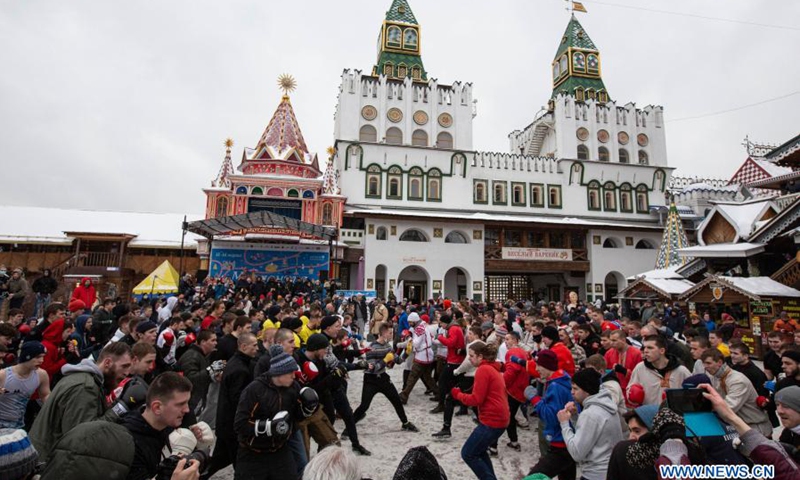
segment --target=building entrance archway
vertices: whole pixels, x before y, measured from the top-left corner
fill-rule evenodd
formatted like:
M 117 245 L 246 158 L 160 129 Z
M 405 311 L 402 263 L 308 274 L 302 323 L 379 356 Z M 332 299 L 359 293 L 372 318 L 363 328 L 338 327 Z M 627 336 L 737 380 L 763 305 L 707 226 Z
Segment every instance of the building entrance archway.
M 456 301 L 467 297 L 468 293 L 468 287 L 470 280 L 469 275 L 465 269 L 458 267 L 453 267 L 447 271 L 444 277 L 444 296 Z
M 408 266 L 402 270 L 398 276 L 398 284 L 402 283 L 402 295 L 412 303 L 416 304 L 420 304 L 426 301 L 428 297 L 428 290 L 430 282 L 430 276 L 425 268 L 418 266 Z
M 386 285 L 387 287 L 387 269 L 385 265 L 380 264 L 376 267 L 375 274 L 375 289 L 377 292 L 377 296 L 380 298 L 387 299 Z
M 605 303 L 612 303 L 616 301 L 615 298 L 619 292 L 625 288 L 626 284 L 625 278 L 621 273 L 614 271 L 607 273 L 604 282 Z

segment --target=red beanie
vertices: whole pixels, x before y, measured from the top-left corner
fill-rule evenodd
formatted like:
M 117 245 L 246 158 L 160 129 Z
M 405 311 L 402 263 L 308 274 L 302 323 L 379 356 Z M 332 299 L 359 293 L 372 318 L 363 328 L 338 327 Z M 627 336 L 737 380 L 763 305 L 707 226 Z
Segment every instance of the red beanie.
M 449 299 L 445 299 L 443 302 L 443 307 L 444 309 L 448 309 L 451 308 L 452 304 L 451 300 Z
M 645 395 L 644 387 L 640 384 L 632 384 L 629 388 L 628 400 L 631 404 L 636 405 L 641 405 L 644 403 Z
M 558 371 L 558 357 L 552 350 L 546 349 L 539 352 L 536 358 L 538 364 L 544 368 L 551 371 Z
M 75 298 L 76 299 L 73 299 L 69 302 L 68 307 L 69 311 L 73 313 L 84 310 L 86 309 L 86 305 L 85 302 L 79 299 Z

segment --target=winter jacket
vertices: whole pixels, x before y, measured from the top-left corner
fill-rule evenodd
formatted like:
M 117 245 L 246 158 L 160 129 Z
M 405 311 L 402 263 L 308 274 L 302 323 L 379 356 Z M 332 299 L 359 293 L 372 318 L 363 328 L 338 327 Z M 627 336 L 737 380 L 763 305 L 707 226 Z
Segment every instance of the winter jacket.
M 525 367 L 511 361 L 510 358 L 514 356 L 527 361 L 530 357 L 525 350 L 519 347 L 516 347 L 509 350 L 506 355 L 504 367 L 503 377 L 508 395 L 521 403 L 525 403 L 524 390 L 529 384 L 530 378 Z
M 242 353 L 237 351 L 226 364 L 220 384 L 216 420 L 216 435 L 226 441 L 237 441 L 233 426 L 237 407 L 243 391 L 253 381 L 253 359 Z
M 598 353 L 601 347 L 601 343 L 600 338 L 593 331 L 586 339 L 579 341 L 579 345 L 583 348 L 585 353 L 587 357 L 592 355 Z
M 145 480 L 153 478 L 157 473 L 157 468 L 162 456 L 162 452 L 169 444 L 169 435 L 174 428 L 168 427 L 160 431 L 153 428 L 143 417 L 141 411 L 137 410 L 130 412 L 121 419 L 120 424 L 126 428 L 134 440 L 135 452 L 130 472 L 125 480 Z
M 70 300 L 77 299 L 83 301 L 87 309 L 91 309 L 97 298 L 95 286 L 89 277 L 85 277 L 81 279 L 80 283 L 73 291 Z M 90 281 L 90 286 L 86 287 L 84 286 L 86 281 Z
M 715 375 L 709 375 L 713 386 L 723 397 L 727 405 L 746 423 L 752 428 L 757 429 L 766 436 L 772 434 L 772 426 L 766 412 L 757 406 L 756 401 L 758 395 L 750 381 L 745 375 L 723 364 Z
M 20 276 L 18 279 L 10 278 L 7 283 L 9 296 L 13 299 L 23 299 L 27 295 L 29 288 L 28 282 L 24 277 Z
M 624 440 L 616 445 L 613 450 L 609 462 L 606 480 L 620 480 L 629 479 L 644 480 L 658 480 L 656 470 L 654 466 L 647 468 L 642 468 L 632 464 L 628 458 L 628 450 L 638 442 L 632 440 Z
M 563 370 L 570 375 L 575 374 L 575 360 L 571 351 L 561 342 L 556 342 L 549 347 L 557 356 L 559 369 Z
M 433 336 L 428 332 L 427 325 L 423 322 L 419 322 L 412 331 L 411 329 L 413 342 L 414 362 L 421 364 L 430 364 L 435 360 L 432 348 L 433 344 Z
M 628 411 L 624 394 L 624 391 L 621 387 L 615 372 L 609 370 L 601 379 L 601 388 L 604 388 L 609 391 L 616 406 L 620 422 L 620 426 L 624 436 L 627 436 L 629 429 L 627 423 L 623 417 Z
M 85 359 L 76 365 L 65 365 L 62 370 L 65 377 L 54 388 L 33 424 L 30 433 L 31 442 L 39 453 L 41 460 L 47 462 L 57 441 L 73 428 L 82 423 L 101 419 L 115 421 L 117 416 L 111 409 L 107 410 L 105 399 L 106 394 L 103 389 L 104 376 L 94 360 Z
M 184 354 L 178 363 L 180 369 L 183 373 L 185 377 L 191 381 L 193 387 L 189 404 L 189 408 L 193 411 L 200 405 L 205 403 L 206 398 L 212 379 L 207 369 L 209 366 L 209 360 L 204 354 L 200 347 L 193 343 Z
M 131 470 L 135 452 L 134 439 L 124 426 L 109 421 L 92 421 L 78 425 L 65 434 L 54 446 L 50 458 L 45 467 L 40 480 L 84 479 L 88 480 L 125 479 Z
M 45 329 L 42 335 L 42 343 L 46 349 L 45 357 L 41 366 L 48 374 L 51 381 L 51 385 L 55 383 L 55 379 L 60 376 L 61 368 L 68 363 L 67 356 L 68 354 L 63 347 L 64 342 L 62 338 L 64 329 L 64 319 L 58 319 Z M 77 354 L 72 355 L 75 362 L 79 361 Z
M 557 412 L 564 408 L 567 403 L 574 400 L 571 393 L 571 383 L 570 376 L 560 369 L 552 374 L 550 378 L 546 380 L 543 398 L 535 397 L 532 401 L 537 414 L 544 424 L 543 434 L 546 441 L 553 446 L 558 447 L 566 447 L 561 431 L 560 423 L 557 417 Z
M 560 423 L 562 435 L 568 451 L 574 460 L 579 464 L 581 471 L 581 477 L 590 480 L 605 480 L 609 462 L 614 446 L 623 439 L 616 405 L 609 391 L 602 388 L 597 394 L 587 397 L 583 403 L 583 408 L 578 417 L 574 429 L 569 420 Z
M 275 386 L 267 375 L 262 375 L 247 386 L 242 393 L 235 415 L 234 428 L 241 447 L 257 453 L 266 452 L 275 452 L 285 447 L 298 421 L 303 418 L 300 409 L 299 397 L 300 387 L 296 381 L 292 386 L 284 388 Z M 291 428 L 286 436 L 280 436 L 256 435 L 255 429 L 256 421 L 270 420 L 281 411 L 287 411 L 291 420 Z
M 97 350 L 99 350 L 99 346 L 94 343 L 94 338 L 91 334 L 91 332 L 85 329 L 86 324 L 91 317 L 88 315 L 80 315 L 75 322 L 75 331 L 68 338 L 68 340 L 74 340 L 77 344 L 77 349 L 78 355 L 82 358 L 87 358 L 93 354 Z
M 751 361 L 749 361 L 743 365 L 733 365 L 732 368 L 746 376 L 752 384 L 758 395 L 767 397 L 770 394 L 764 385 L 767 380 L 766 375 L 763 370 L 762 370 Z
M 447 332 L 447 336 L 441 335 L 438 337 L 438 341 L 447 348 L 447 353 L 446 360 L 448 364 L 459 364 L 467 357 L 464 353 L 466 350 L 464 334 L 460 326 L 454 324 L 449 327 Z
M 160 324 L 168 320 L 172 317 L 173 311 L 176 307 L 178 303 L 178 298 L 173 296 L 168 298 L 165 305 L 158 309 L 158 323 Z
M 52 295 L 56 291 L 58 287 L 58 283 L 52 276 L 48 275 L 43 275 L 34 281 L 31 287 L 32 291 L 35 293 L 46 295 Z
M 493 428 L 507 428 L 510 420 L 510 413 L 503 376 L 500 372 L 498 363 L 484 361 L 476 371 L 474 384 L 471 394 L 456 392 L 454 399 L 466 405 L 478 408 L 478 419 L 481 424 Z
M 663 400 L 664 391 L 669 388 L 682 388 L 682 384 L 685 379 L 691 375 L 688 369 L 681 364 L 675 356 L 667 355 L 668 362 L 666 367 L 661 371 L 657 371 L 654 366 L 647 361 L 643 361 L 635 367 L 631 376 L 627 389 L 627 395 L 630 395 L 631 385 L 638 384 L 644 388 L 645 396 L 643 405 L 652 404 L 659 405 Z
M 620 364 L 627 369 L 627 374 L 616 373 L 618 380 L 623 391 L 627 389 L 633 370 L 642 360 L 642 355 L 640 350 L 635 347 L 629 346 L 624 354 L 620 354 L 617 350 L 612 348 L 606 352 L 604 356 L 606 363 L 606 367 L 613 370 L 616 364 Z

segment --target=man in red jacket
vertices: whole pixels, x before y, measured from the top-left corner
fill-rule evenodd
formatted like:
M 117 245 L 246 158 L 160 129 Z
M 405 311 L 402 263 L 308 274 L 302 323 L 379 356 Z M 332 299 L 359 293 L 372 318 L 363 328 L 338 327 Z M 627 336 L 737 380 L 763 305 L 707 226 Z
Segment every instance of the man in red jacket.
M 510 441 L 507 446 L 517 451 L 521 451 L 521 447 L 518 441 L 517 430 L 517 422 L 515 417 L 519 409 L 526 401 L 524 394 L 524 390 L 530 383 L 530 377 L 526 369 L 527 363 L 530 357 L 528 353 L 524 349 L 519 346 L 519 334 L 513 331 L 508 333 L 506 340 L 508 346 L 504 366 L 503 376 L 507 391 L 510 414 L 510 420 L 507 429 L 507 433 Z
M 458 321 L 451 321 L 451 317 L 447 314 L 443 314 L 440 319 L 440 325 L 449 325 L 446 335 L 439 335 L 436 341 L 447 348 L 446 365 L 439 378 L 438 387 L 439 385 L 439 403 L 430 413 L 436 414 L 444 412 L 444 405 L 446 397 L 452 388 L 456 386 L 455 376 L 453 374 L 454 370 L 463 362 L 466 356 L 466 346 L 463 331 Z
M 626 391 L 632 372 L 636 365 L 642 361 L 642 355 L 640 350 L 633 346 L 628 345 L 626 338 L 626 334 L 621 330 L 615 330 L 611 332 L 611 344 L 612 348 L 606 352 L 604 357 L 606 362 L 607 367 L 613 369 L 616 373 L 623 392 Z
M 542 341 L 545 347 L 553 351 L 556 355 L 558 359 L 558 368 L 565 371 L 571 376 L 575 374 L 575 362 L 571 352 L 559 339 L 558 330 L 553 326 L 546 326 L 542 331 Z
M 51 388 L 61 377 L 61 368 L 71 359 L 73 363 L 78 363 L 80 359 L 76 352 L 77 345 L 67 338 L 75 331 L 75 327 L 73 323 L 60 318 L 56 320 L 52 323 L 44 330 L 43 335 L 42 343 L 46 349 L 45 357 L 40 367 L 46 371 L 50 378 Z

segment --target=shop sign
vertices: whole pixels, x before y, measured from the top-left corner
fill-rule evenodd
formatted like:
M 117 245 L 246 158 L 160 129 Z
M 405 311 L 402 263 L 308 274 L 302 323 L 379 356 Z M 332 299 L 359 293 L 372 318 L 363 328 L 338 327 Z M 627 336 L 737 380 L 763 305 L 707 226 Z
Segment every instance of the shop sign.
M 523 260 L 546 261 L 572 261 L 572 249 L 530 248 L 508 247 L 502 248 L 502 260 Z
M 717 301 L 721 300 L 723 296 L 724 292 L 724 288 L 722 285 L 718 284 L 711 284 L 710 287 L 712 294 L 713 298 Z

